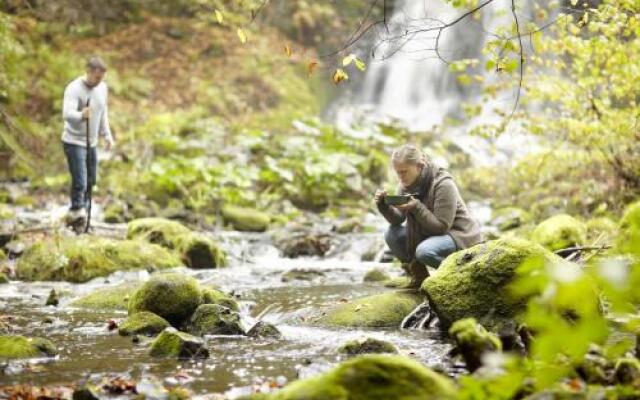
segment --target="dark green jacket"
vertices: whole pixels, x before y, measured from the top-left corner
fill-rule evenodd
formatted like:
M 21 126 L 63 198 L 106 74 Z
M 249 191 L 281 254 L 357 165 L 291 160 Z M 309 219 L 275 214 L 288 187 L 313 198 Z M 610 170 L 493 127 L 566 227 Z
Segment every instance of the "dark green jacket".
M 432 236 L 448 234 L 452 237 L 459 249 L 470 247 L 478 243 L 482 240 L 479 226 L 469 212 L 459 193 L 456 185 L 451 176 L 445 169 L 436 167 L 428 163 L 426 168 L 434 168 L 433 179 L 418 178 L 416 182 L 407 188 L 399 185 L 397 193 L 401 195 L 419 193 L 421 189 L 425 190 L 424 185 L 429 185 L 426 195 L 421 201 L 416 208 L 410 211 L 419 225 L 420 241 Z M 377 204 L 379 210 L 391 225 L 401 225 L 406 219 L 406 214 L 395 207 L 382 202 Z

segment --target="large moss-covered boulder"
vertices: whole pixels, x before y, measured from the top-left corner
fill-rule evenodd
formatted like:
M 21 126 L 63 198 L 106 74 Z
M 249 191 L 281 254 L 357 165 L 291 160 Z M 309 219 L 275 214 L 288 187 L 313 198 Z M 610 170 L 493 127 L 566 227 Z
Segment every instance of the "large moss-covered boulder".
M 151 243 L 157 244 L 171 250 L 175 250 L 181 257 L 183 261 L 188 267 L 197 269 L 223 267 L 226 263 L 226 254 L 217 243 L 203 234 L 192 231 L 179 222 L 161 218 L 143 218 L 134 220 L 128 223 L 127 230 L 127 237 L 131 239 L 135 238 L 145 240 Z
M 138 312 L 147 311 L 156 314 L 165 319 L 175 327 L 179 327 L 193 314 L 196 309 L 202 302 L 203 295 L 199 284 L 194 278 L 175 273 L 163 273 L 152 276 L 150 280 L 144 283 L 132 296 L 129 302 L 128 308 L 129 316 Z
M 527 240 L 515 238 L 503 238 L 498 240 L 490 241 L 455 253 L 446 258 L 438 269 L 423 282 L 421 290 L 427 297 L 432 308 L 438 316 L 442 329 L 448 329 L 456 320 L 473 317 L 488 329 L 517 317 L 525 308 L 527 299 L 513 295 L 508 287 L 516 277 L 516 270 L 526 259 L 539 258 L 549 263 L 569 268 L 574 266 L 537 244 Z
M 348 341 L 338 348 L 338 352 L 343 354 L 352 355 L 370 354 L 393 353 L 399 353 L 393 344 L 389 342 L 373 338 L 367 338 L 363 340 L 354 340 Z
M 154 357 L 192 358 L 209 358 L 209 352 L 205 346 L 205 342 L 201 338 L 179 331 L 174 328 L 166 328 L 153 342 L 150 349 L 150 355 Z
M 534 242 L 538 243 L 552 251 L 555 251 L 584 244 L 586 240 L 586 227 L 584 223 L 569 215 L 565 214 L 559 214 L 545 220 L 538 225 L 532 233 L 531 238 Z
M 394 355 L 367 355 L 353 358 L 342 363 L 325 374 L 293 382 L 280 391 L 261 397 L 252 397 L 273 400 L 386 400 L 390 399 L 401 400 L 428 400 L 433 399 L 443 400 L 455 398 L 455 388 L 453 383 L 447 378 L 406 357 Z
M 50 238 L 42 240 L 29 247 L 19 259 L 16 268 L 17 275 L 19 279 L 30 281 L 54 281 L 85 282 L 97 277 L 105 276 L 120 270 L 144 269 L 151 270 L 175 267 L 182 264 L 174 254 L 160 246 L 137 240 L 116 240 L 91 236 Z
M 315 322 L 320 325 L 350 327 L 398 327 L 404 318 L 416 307 L 423 302 L 423 298 L 419 295 L 409 291 L 395 291 L 361 298 L 344 303 L 330 309 Z
M 226 307 L 215 304 L 203 304 L 196 309 L 186 326 L 186 330 L 191 333 L 197 335 L 244 335 L 244 331 L 241 326 L 240 317 L 238 313 Z
M 234 229 L 239 231 L 260 232 L 266 231 L 269 227 L 270 219 L 269 215 L 260 211 L 253 209 L 227 205 L 222 208 L 221 212 L 225 224 L 230 226 Z
M 467 318 L 455 322 L 450 328 L 449 333 L 454 340 L 460 353 L 464 359 L 468 369 L 473 372 L 482 365 L 482 357 L 486 352 L 499 351 L 503 348 L 499 338 L 494 334 L 488 331 L 473 318 Z
M 23 358 L 46 357 L 56 356 L 57 352 L 53 343 L 46 339 L 40 338 L 32 338 L 16 335 L 0 335 L 0 359 L 14 359 Z
M 234 297 L 218 289 L 214 288 L 202 288 L 202 304 L 217 304 L 228 308 L 235 311 L 239 311 L 239 306 L 237 302 Z
M 121 336 L 140 335 L 154 336 L 162 332 L 165 328 L 170 327 L 170 324 L 163 318 L 151 312 L 142 311 L 129 316 L 119 324 L 118 331 Z
M 97 290 L 70 303 L 71 306 L 74 307 L 101 310 L 127 310 L 129 301 L 131 296 L 140 285 L 137 283 L 124 283 L 122 284 Z
M 640 200 L 627 206 L 619 225 L 619 235 L 615 245 L 619 252 L 631 254 L 640 255 Z

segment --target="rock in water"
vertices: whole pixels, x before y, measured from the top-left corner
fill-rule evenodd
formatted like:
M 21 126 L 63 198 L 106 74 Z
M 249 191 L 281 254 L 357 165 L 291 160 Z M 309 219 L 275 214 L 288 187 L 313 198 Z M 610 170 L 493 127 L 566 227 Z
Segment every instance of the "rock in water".
M 127 227 L 127 238 L 132 239 L 136 238 L 145 240 L 150 242 L 178 252 L 184 262 L 188 267 L 198 269 L 223 267 L 226 263 L 226 254 L 218 244 L 203 234 L 191 231 L 190 229 L 178 222 L 160 218 L 144 218 L 131 221 Z
M 183 332 L 178 331 L 174 328 L 169 327 L 165 329 L 154 341 L 151 346 L 150 355 L 154 357 L 198 358 L 209 358 L 209 352 L 203 340 L 199 338 Z
M 40 357 L 51 357 L 57 354 L 55 347 L 51 341 L 41 338 L 33 338 L 15 335 L 2 335 L 0 338 L 0 359 L 14 359 Z
M 422 297 L 410 291 L 395 291 L 353 300 L 330 309 L 315 322 L 320 325 L 351 327 L 398 327 L 405 317 L 417 306 L 424 301 Z
M 349 341 L 342 345 L 338 350 L 339 353 L 351 355 L 371 354 L 382 353 L 392 353 L 394 354 L 398 352 L 394 345 L 386 341 L 373 338 L 367 338 L 363 340 L 355 340 Z
M 536 243 L 516 238 L 504 238 L 477 245 L 450 255 L 430 277 L 424 281 L 421 289 L 428 299 L 433 311 L 437 314 L 442 328 L 447 330 L 456 320 L 473 317 L 488 329 L 513 319 L 525 310 L 527 299 L 513 294 L 507 287 L 516 279 L 516 270 L 526 260 L 532 258 L 540 259 L 557 268 L 566 268 L 573 271 L 579 267 L 560 258 Z
M 187 324 L 187 331 L 196 335 L 203 335 L 207 334 L 214 335 L 245 335 L 240 323 L 240 317 L 238 313 L 226 307 L 215 304 L 203 304 L 196 309 Z
M 499 351 L 502 349 L 502 345 L 498 337 L 494 334 L 488 331 L 473 318 L 467 318 L 455 322 L 452 326 L 449 331 L 465 361 L 468 369 L 472 372 L 479 368 L 482 364 L 482 357 L 486 352 Z
M 148 281 L 143 284 L 132 296 L 129 302 L 128 308 L 129 316 L 141 311 L 148 311 L 162 317 L 175 327 L 180 327 L 194 312 L 199 305 L 202 304 L 202 292 L 198 282 L 193 278 L 175 273 L 163 273 L 155 275 Z
M 171 326 L 166 320 L 159 316 L 150 312 L 143 311 L 134 314 L 130 316 L 121 323 L 120 322 L 118 333 L 123 336 L 140 335 L 154 336 L 162 332 L 166 328 Z
M 380 282 L 388 280 L 390 277 L 382 270 L 378 268 L 374 268 L 374 269 L 368 271 L 365 275 L 363 279 L 364 282 Z
M 226 205 L 221 209 L 222 216 L 226 224 L 231 226 L 234 229 L 239 231 L 258 232 L 263 232 L 268 229 L 271 218 L 266 213 L 253 209 Z
M 559 214 L 547 219 L 539 224 L 532 233 L 531 237 L 533 241 L 540 244 L 550 250 L 555 251 L 581 245 L 586 242 L 586 227 L 584 223 L 571 216 L 564 214 Z
M 275 338 L 277 339 L 282 338 L 282 335 L 278 329 L 272 324 L 261 321 L 259 321 L 247 332 L 247 336 L 257 338 Z
M 51 289 L 51 290 L 46 301 L 46 306 L 52 306 L 57 307 L 59 303 L 58 295 L 57 294 L 55 290 L 56 289 Z
M 281 390 L 267 395 L 259 395 L 249 396 L 248 399 L 285 400 L 382 400 L 391 399 L 414 400 L 441 400 L 454 399 L 456 394 L 455 387 L 449 378 L 443 376 L 406 357 L 391 355 L 365 355 L 356 357 L 342 363 L 325 374 L 293 382 Z

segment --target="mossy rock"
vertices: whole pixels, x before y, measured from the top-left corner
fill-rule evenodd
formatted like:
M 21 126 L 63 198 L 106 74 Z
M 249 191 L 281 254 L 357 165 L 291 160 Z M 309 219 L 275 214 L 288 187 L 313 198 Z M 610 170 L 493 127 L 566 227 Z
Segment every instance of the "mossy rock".
M 531 214 L 521 208 L 513 207 L 507 207 L 493 210 L 491 223 L 501 231 L 505 231 L 523 226 L 532 220 Z
M 72 302 L 70 306 L 75 307 L 102 310 L 127 310 L 130 297 L 140 285 L 136 283 L 124 283 L 119 285 L 97 290 Z
M 494 334 L 488 331 L 473 318 L 466 318 L 455 322 L 449 330 L 449 333 L 454 340 L 458 348 L 464 359 L 468 369 L 472 372 L 479 368 L 482 364 L 482 357 L 486 352 L 498 351 L 502 351 L 502 344 L 499 338 Z
M 94 278 L 108 275 L 119 270 L 145 269 L 150 270 L 171 268 L 181 265 L 180 260 L 169 251 L 159 246 L 138 240 L 115 240 L 97 237 L 82 236 L 73 237 L 52 238 L 40 241 L 29 248 L 25 252 L 19 259 L 16 268 L 18 278 L 28 281 L 66 281 L 79 283 L 88 281 Z
M 635 358 L 624 358 L 618 360 L 615 365 L 614 374 L 615 379 L 617 384 L 632 384 L 637 382 L 640 383 L 640 361 Z
M 391 288 L 399 288 L 406 287 L 410 284 L 411 280 L 412 279 L 408 276 L 398 276 L 386 280 L 381 283 L 386 287 Z
M 134 220 L 128 223 L 127 230 L 127 238 L 131 239 L 138 238 L 164 247 L 178 252 L 184 262 L 188 267 L 198 269 L 223 267 L 226 263 L 226 254 L 219 245 L 203 234 L 191 231 L 190 229 L 178 222 L 161 218 L 144 218 Z
M 367 338 L 363 340 L 352 340 L 345 343 L 338 349 L 339 353 L 350 355 L 373 354 L 389 353 L 394 354 L 398 352 L 394 345 L 389 342 L 373 338 Z
M 365 275 L 363 279 L 364 282 L 379 282 L 386 281 L 390 279 L 389 275 L 385 273 L 382 269 L 376 268 L 373 269 L 368 271 Z
M 4 272 L 0 272 L 0 284 L 6 284 L 10 282 L 9 278 L 7 276 Z
M 239 306 L 237 302 L 231 295 L 227 294 L 222 291 L 218 289 L 212 288 L 202 288 L 202 304 L 217 304 L 228 308 L 234 311 L 239 311 Z
M 105 207 L 103 214 L 103 218 L 104 222 L 109 223 L 122 223 L 127 222 L 128 218 L 128 214 L 126 206 L 126 203 L 119 201 L 113 201 Z
M 531 239 L 535 242 L 540 244 L 550 250 L 555 251 L 581 245 L 586 242 L 586 235 L 587 231 L 584 223 L 569 215 L 565 214 L 558 214 L 543 221 L 535 228 L 531 235 Z
M 258 321 L 255 325 L 248 330 L 247 336 L 255 338 L 277 338 L 275 339 L 283 338 L 281 332 L 273 325 L 269 323 L 261 321 Z
M 504 238 L 477 245 L 450 255 L 432 275 L 423 282 L 421 290 L 427 297 L 432 308 L 438 316 L 442 329 L 448 329 L 456 320 L 473 317 L 489 329 L 499 324 L 517 317 L 526 307 L 527 298 L 519 297 L 512 294 L 508 287 L 516 279 L 516 270 L 527 259 L 538 258 L 550 263 L 568 265 L 568 263 L 536 243 L 527 240 L 515 238 Z
M 196 309 L 202 302 L 203 295 L 199 284 L 194 278 L 175 273 L 161 273 L 153 276 L 139 288 L 132 295 L 128 305 L 129 316 L 142 311 L 147 311 L 156 314 L 165 319 L 174 327 L 179 327 L 193 314 Z
M 119 334 L 123 336 L 138 335 L 138 334 L 142 335 L 153 336 L 158 334 L 171 325 L 163 318 L 151 312 L 142 311 L 129 316 L 129 317 L 119 324 Z
M 226 225 L 230 225 L 234 229 L 240 231 L 259 232 L 263 232 L 268 229 L 270 222 L 270 217 L 265 213 L 254 209 L 225 205 L 221 211 L 223 219 Z
M 599 238 L 602 234 L 602 240 L 598 243 L 609 243 L 617 236 L 618 232 L 618 224 L 610 218 L 604 217 L 598 217 L 587 220 L 586 224 L 587 234 L 587 242 L 592 242 Z
M 193 314 L 187 324 L 186 330 L 192 334 L 201 336 L 206 334 L 213 335 L 244 335 L 244 331 L 241 326 L 240 317 L 238 313 L 226 307 L 215 304 L 203 304 L 198 307 Z
M 354 300 L 348 302 L 337 306 L 329 310 L 315 322 L 319 325 L 350 327 L 398 327 L 404 318 L 420 304 L 423 302 L 423 298 L 417 294 L 409 291 L 395 291 L 366 297 Z
M 394 355 L 366 355 L 356 357 L 342 363 L 325 374 L 293 382 L 281 390 L 272 394 L 249 397 L 249 399 L 290 400 L 384 400 L 390 399 L 401 400 L 428 400 L 433 399 L 443 400 L 455 398 L 456 393 L 454 384 L 446 377 L 441 375 L 406 357 Z
M 0 203 L 0 221 L 9 220 L 13 219 L 15 217 L 15 213 L 10 207 L 5 204 Z
M 619 224 L 619 235 L 616 244 L 617 251 L 624 253 L 640 255 L 640 201 L 637 201 L 627 206 Z
M 32 338 L 16 335 L 2 335 L 0 338 L 0 359 L 16 359 L 23 358 L 46 357 L 51 357 L 57 354 L 55 347 L 51 341 L 41 338 Z
M 308 269 L 295 268 L 284 273 L 281 278 L 281 282 L 301 281 L 305 281 L 309 282 L 314 280 L 325 276 L 325 272 L 312 269 Z
M 191 358 L 209 358 L 209 352 L 201 338 L 179 331 L 174 328 L 166 328 L 153 342 L 150 349 L 150 355 L 156 357 Z

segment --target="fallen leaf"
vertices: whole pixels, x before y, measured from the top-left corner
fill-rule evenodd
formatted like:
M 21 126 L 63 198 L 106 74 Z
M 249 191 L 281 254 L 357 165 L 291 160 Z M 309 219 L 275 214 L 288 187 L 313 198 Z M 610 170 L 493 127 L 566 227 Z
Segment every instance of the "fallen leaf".
M 241 43 L 244 44 L 248 41 L 247 35 L 243 28 L 238 28 L 237 30 L 237 34 L 239 38 Z
M 343 69 L 339 68 L 334 72 L 333 77 L 333 82 L 336 84 L 338 84 L 345 80 L 348 80 L 348 76 L 346 72 Z
M 286 44 L 284 47 L 285 54 L 289 57 L 291 57 L 292 53 L 292 52 L 291 48 L 289 44 Z
M 318 62 L 314 60 L 315 61 L 310 61 L 308 64 L 308 74 L 310 75 L 314 73 L 318 65 Z
M 216 19 L 219 24 L 222 24 L 223 22 L 223 15 L 220 11 L 216 9 L 214 12 L 215 16 Z

